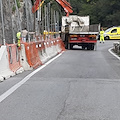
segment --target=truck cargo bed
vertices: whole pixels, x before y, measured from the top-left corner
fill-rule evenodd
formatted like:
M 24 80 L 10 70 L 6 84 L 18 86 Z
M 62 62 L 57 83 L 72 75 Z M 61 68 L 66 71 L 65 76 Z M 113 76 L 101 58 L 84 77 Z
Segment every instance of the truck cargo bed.
M 98 32 L 69 32 L 69 34 L 73 34 L 77 35 L 81 34 L 81 35 L 85 34 L 83 35 L 96 35 L 100 33 Z

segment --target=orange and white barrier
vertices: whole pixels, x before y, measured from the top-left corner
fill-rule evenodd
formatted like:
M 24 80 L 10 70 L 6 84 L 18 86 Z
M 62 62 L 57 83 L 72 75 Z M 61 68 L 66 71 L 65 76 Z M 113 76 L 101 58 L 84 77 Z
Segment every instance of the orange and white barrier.
M 38 52 L 40 59 L 43 65 L 43 63 L 45 63 L 48 59 L 48 54 L 47 56 L 45 47 L 46 43 L 43 41 L 39 42 L 36 42 L 36 48 Z
M 36 44 L 34 43 L 36 42 L 32 42 L 28 43 L 24 43 L 25 47 L 26 57 L 27 57 L 27 61 L 30 66 L 31 67 L 35 68 L 39 66 L 40 65 L 42 65 L 42 63 L 40 59 L 39 55 Z
M 51 58 L 58 54 L 62 51 L 63 51 L 62 46 L 65 47 L 60 43 L 62 43 L 60 38 L 50 39 L 48 39 L 44 40 L 42 36 L 41 39 L 41 41 L 32 42 L 28 43 L 25 43 L 21 44 L 21 48 L 20 57 L 21 65 L 23 66 L 24 70 L 30 70 L 34 68 L 38 67 L 38 66 L 43 64 Z
M 61 52 L 65 50 L 64 45 L 62 41 L 59 37 L 57 38 L 46 38 L 44 41 L 43 36 L 39 37 L 37 37 L 37 41 L 33 42 L 25 43 L 21 43 L 21 46 L 19 50 L 18 49 L 17 45 L 13 44 L 8 44 L 5 46 L 1 46 L 0 51 L 0 81 L 4 81 L 3 80 L 15 75 L 16 74 L 21 73 L 25 70 L 32 70 L 33 68 L 37 68 L 39 66 L 43 64 L 50 59 Z M 2 64 L 3 63 L 5 64 Z
M 60 48 L 62 51 L 66 51 L 65 46 L 61 38 L 59 38 L 59 42 Z
M 34 68 L 32 67 L 28 64 L 25 50 L 25 45 L 23 44 L 21 44 L 20 56 L 20 60 L 21 66 L 22 66 L 24 70 L 32 70 Z
M 24 70 L 20 63 L 20 56 L 19 51 L 17 45 L 13 44 L 8 44 L 10 45 L 7 45 L 8 56 L 9 66 L 10 70 L 16 74 L 22 73 Z
M 51 45 L 51 56 L 53 57 L 58 54 L 56 50 L 56 45 L 55 47 L 53 39 L 50 39 Z
M 45 51 L 47 55 L 48 59 L 50 59 L 52 57 L 51 52 L 52 54 L 51 50 L 52 52 L 51 48 L 51 44 L 49 39 L 46 39 L 44 43 L 45 45 Z
M 31 69 L 36 68 L 40 65 L 42 65 L 42 60 L 40 56 L 41 55 L 42 57 L 42 49 L 44 49 L 43 44 L 42 42 L 32 42 L 28 43 L 25 43 L 21 44 L 20 59 L 22 67 L 23 65 L 24 70 L 33 70 Z
M 54 39 L 54 45 L 56 50 L 54 51 L 57 51 L 58 54 L 62 52 L 60 39 L 59 38 L 55 38 L 57 39 Z
M 60 41 L 58 37 L 56 40 L 56 48 L 59 54 L 60 53 L 61 53 L 62 50 L 60 46 L 61 46 L 60 43 Z
M 3 80 L 15 75 L 15 73 L 10 70 L 9 65 L 8 56 L 7 47 L 5 46 L 1 46 L 0 51 L 0 81 L 4 81 Z

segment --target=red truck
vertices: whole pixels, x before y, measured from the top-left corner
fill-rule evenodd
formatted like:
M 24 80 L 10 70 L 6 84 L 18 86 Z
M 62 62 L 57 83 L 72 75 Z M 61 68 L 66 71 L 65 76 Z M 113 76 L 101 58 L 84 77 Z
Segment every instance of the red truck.
M 70 15 L 69 17 L 65 16 L 62 17 L 62 27 L 61 32 L 62 30 L 62 36 L 64 36 L 64 40 L 63 40 L 65 44 L 65 47 L 68 49 L 72 49 L 74 45 L 77 45 L 82 47 L 82 49 L 93 50 L 97 47 L 95 47 L 97 44 L 97 37 L 99 33 L 100 29 L 100 24 L 90 25 L 89 24 L 89 16 L 84 16 Z

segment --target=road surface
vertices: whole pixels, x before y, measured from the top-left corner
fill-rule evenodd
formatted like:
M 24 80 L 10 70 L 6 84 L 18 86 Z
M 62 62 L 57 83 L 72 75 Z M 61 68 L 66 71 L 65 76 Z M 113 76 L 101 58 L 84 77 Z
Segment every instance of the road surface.
M 113 46 L 113 41 L 107 41 L 104 43 L 98 43 L 97 51 L 82 50 L 78 48 L 74 48 L 74 50 L 68 50 L 61 55 L 61 56 L 29 78 L 19 87 L 12 93 L 8 94 L 10 92 L 10 88 L 15 85 L 19 83 L 20 81 L 24 80 L 25 76 L 30 75 L 32 71 L 27 71 L 21 74 L 15 76 L 1 83 L 0 84 L 0 93 L 2 96 L 6 91 L 9 92 L 5 94 L 9 95 L 5 99 L 1 101 L 0 106 L 0 120 L 120 120 L 120 61 L 108 52 L 108 49 Z

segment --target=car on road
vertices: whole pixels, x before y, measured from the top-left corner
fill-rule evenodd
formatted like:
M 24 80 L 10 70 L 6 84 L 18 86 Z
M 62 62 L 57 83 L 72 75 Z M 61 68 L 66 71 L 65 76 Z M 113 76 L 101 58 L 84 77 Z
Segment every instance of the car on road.
M 120 26 L 118 27 L 114 27 L 108 28 L 107 31 L 106 29 L 104 33 L 104 37 L 106 40 L 113 39 L 120 39 Z

